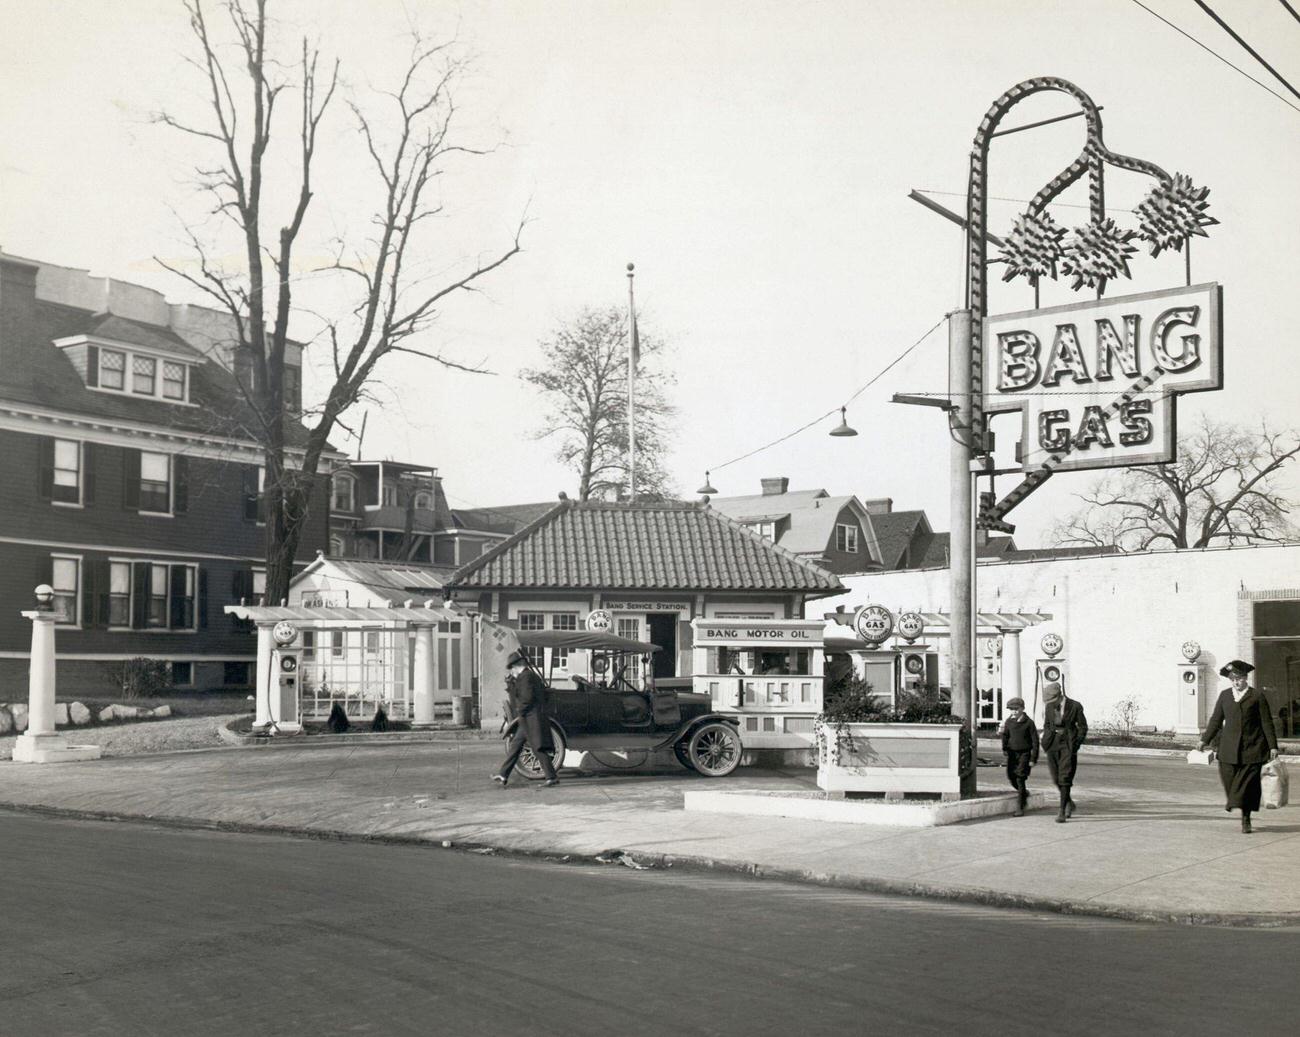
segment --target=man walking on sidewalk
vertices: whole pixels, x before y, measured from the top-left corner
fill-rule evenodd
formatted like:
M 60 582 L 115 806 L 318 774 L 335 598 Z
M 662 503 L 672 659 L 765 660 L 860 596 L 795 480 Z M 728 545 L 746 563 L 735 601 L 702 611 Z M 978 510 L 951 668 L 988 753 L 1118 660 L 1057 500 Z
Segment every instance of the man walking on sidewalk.
M 1060 806 L 1056 822 L 1063 823 L 1076 811 L 1071 791 L 1077 765 L 1078 749 L 1086 739 L 1088 728 L 1082 705 L 1075 700 L 1066 698 L 1059 682 L 1048 682 L 1044 688 L 1045 715 L 1041 746 L 1046 755 L 1053 779 L 1059 790 Z
M 544 786 L 557 786 L 558 780 L 549 754 L 553 750 L 549 728 L 547 690 L 541 678 L 528 667 L 522 654 L 516 650 L 507 660 L 507 686 L 511 709 L 518 722 L 507 748 L 507 755 L 499 772 L 492 779 L 502 787 L 506 785 L 525 745 L 531 750 L 545 777 Z

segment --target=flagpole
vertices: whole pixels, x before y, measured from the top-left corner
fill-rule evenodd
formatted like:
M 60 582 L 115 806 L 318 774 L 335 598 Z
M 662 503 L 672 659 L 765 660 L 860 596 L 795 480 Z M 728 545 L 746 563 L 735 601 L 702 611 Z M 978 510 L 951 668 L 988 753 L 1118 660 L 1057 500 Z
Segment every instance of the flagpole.
M 635 375 L 638 347 L 638 340 L 633 293 L 634 263 L 627 263 L 629 322 L 628 378 L 628 438 L 629 501 L 636 502 L 636 439 L 634 419 L 635 411 Z

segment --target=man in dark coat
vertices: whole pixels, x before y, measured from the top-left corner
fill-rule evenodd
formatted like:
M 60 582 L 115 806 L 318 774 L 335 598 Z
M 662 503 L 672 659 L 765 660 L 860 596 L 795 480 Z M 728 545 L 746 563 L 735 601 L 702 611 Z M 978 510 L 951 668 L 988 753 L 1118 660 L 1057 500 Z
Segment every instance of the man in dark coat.
M 1006 756 L 1006 770 L 1009 781 L 1018 793 L 1018 805 L 1014 816 L 1023 816 L 1028 800 L 1027 782 L 1032 766 L 1038 763 L 1039 749 L 1039 736 L 1033 722 L 1024 712 L 1024 700 L 1014 696 L 1006 702 L 1006 707 L 1011 713 L 1002 726 L 1001 737 L 1003 750 Z
M 1249 675 L 1255 667 L 1241 660 L 1233 660 L 1220 669 L 1220 675 L 1230 679 L 1231 687 L 1222 690 L 1201 741 L 1204 750 L 1217 735 L 1217 755 L 1221 781 L 1226 795 L 1225 810 L 1241 809 L 1241 831 L 1248 835 L 1252 832 L 1251 813 L 1259 809 L 1261 794 L 1261 770 L 1264 763 L 1277 757 L 1278 745 L 1269 704 L 1261 693 L 1249 685 Z
M 1056 822 L 1063 823 L 1076 812 L 1071 792 L 1077 765 L 1078 748 L 1086 741 L 1088 727 L 1082 706 L 1075 700 L 1066 698 L 1059 682 L 1048 682 L 1044 689 L 1045 714 L 1043 731 L 1040 743 L 1060 795 L 1060 806 Z
M 525 745 L 531 750 L 545 776 L 544 786 L 554 786 L 559 782 L 549 756 L 553 748 L 548 719 L 547 689 L 541 678 L 529 668 L 521 652 L 515 650 L 507 660 L 507 692 L 512 712 L 519 722 L 507 746 L 507 755 L 499 772 L 492 779 L 504 788 Z

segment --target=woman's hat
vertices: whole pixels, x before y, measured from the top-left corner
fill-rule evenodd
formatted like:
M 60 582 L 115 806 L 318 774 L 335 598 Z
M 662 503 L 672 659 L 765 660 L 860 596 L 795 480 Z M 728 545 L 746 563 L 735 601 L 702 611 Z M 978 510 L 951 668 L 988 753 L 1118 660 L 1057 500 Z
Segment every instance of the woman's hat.
M 1019 710 L 1024 708 L 1025 704 L 1023 699 L 1018 697 L 1014 697 L 1006 701 L 1005 706 L 1007 709 L 1014 710 Z
M 1245 676 L 1252 672 L 1255 668 L 1254 666 L 1241 660 L 1232 660 L 1223 666 L 1219 672 L 1220 676 L 1228 677 L 1237 676 Z

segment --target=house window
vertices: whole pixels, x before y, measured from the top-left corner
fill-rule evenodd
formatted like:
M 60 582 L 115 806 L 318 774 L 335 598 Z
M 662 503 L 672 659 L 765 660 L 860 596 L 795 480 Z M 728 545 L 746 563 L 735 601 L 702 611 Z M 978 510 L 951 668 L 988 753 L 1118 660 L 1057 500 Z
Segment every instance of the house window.
M 168 573 L 166 565 L 150 565 L 147 586 L 146 626 L 150 628 L 166 628 L 168 617 Z
M 283 368 L 283 379 L 282 384 L 283 398 L 286 410 L 296 413 L 301 411 L 301 368 L 287 364 Z
M 157 362 L 153 357 L 134 355 L 132 359 L 132 391 L 137 394 L 152 396 L 156 394 L 155 388 Z
M 80 558 L 68 556 L 52 556 L 52 568 L 51 585 L 54 591 L 53 608 L 62 624 L 79 625 Z
M 184 401 L 186 394 L 186 367 L 182 364 L 164 361 L 163 366 L 162 392 L 165 398 Z
M 551 615 L 551 629 L 559 631 L 576 631 L 578 626 L 578 613 L 555 613 Z M 557 647 L 551 650 L 552 654 L 550 665 L 552 669 L 568 669 L 570 649 Z
M 776 525 L 775 521 L 758 521 L 754 522 L 745 523 L 746 527 L 761 536 L 775 542 L 776 538 Z
M 171 682 L 173 686 L 188 687 L 194 685 L 193 662 L 172 661 L 171 666 Z
M 391 507 L 397 505 L 397 491 L 396 486 L 391 483 L 385 483 L 382 490 L 382 505 Z
M 344 475 L 335 476 L 333 488 L 333 510 L 338 511 L 350 512 L 354 510 L 355 482 L 350 476 Z
M 858 553 L 858 527 L 848 524 L 836 524 L 836 551 L 851 553 Z
M 432 495 L 426 491 L 420 491 L 414 495 L 413 505 L 416 510 L 432 510 Z
M 248 662 L 236 662 L 226 661 L 224 665 L 223 683 L 227 686 L 247 686 L 249 682 L 250 667 Z
M 141 451 L 140 511 L 147 512 L 171 514 L 171 460 L 169 455 Z
M 52 496 L 53 501 L 77 504 L 81 503 L 81 463 L 82 457 L 81 444 L 76 441 L 58 439 L 54 441 L 54 458 Z
M 108 626 L 114 627 L 129 628 L 131 621 L 131 567 L 129 562 L 119 562 L 115 561 L 110 563 Z
M 125 367 L 126 355 L 122 352 L 104 349 L 100 351 L 99 386 L 103 388 L 121 391 L 125 389 Z
M 267 574 L 265 568 L 254 568 L 252 571 L 252 600 L 258 604 L 265 604 Z

